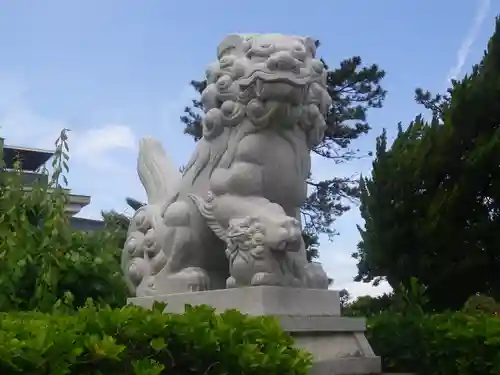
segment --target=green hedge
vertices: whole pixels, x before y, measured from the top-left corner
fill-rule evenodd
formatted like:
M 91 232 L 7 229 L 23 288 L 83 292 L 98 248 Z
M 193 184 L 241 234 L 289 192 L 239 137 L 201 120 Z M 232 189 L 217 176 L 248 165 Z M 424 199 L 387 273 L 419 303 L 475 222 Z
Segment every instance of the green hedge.
M 156 305 L 152 311 L 133 306 L 127 306 L 120 309 L 99 308 L 89 304 L 74 313 L 9 312 L 0 314 L 0 375 L 15 374 L 115 374 L 120 375 L 187 374 L 212 375 L 222 374 L 275 375 L 306 375 L 311 362 L 310 355 L 293 347 L 292 339 L 280 329 L 278 322 L 272 318 L 248 317 L 236 311 L 230 311 L 216 315 L 210 307 L 188 308 L 185 314 L 163 314 L 164 305 Z
M 376 354 L 382 356 L 384 372 L 409 372 L 424 375 L 500 375 L 500 317 L 490 314 L 481 313 L 471 314 L 460 312 L 452 312 L 432 315 L 416 314 L 396 314 L 388 312 L 369 318 L 367 336 Z

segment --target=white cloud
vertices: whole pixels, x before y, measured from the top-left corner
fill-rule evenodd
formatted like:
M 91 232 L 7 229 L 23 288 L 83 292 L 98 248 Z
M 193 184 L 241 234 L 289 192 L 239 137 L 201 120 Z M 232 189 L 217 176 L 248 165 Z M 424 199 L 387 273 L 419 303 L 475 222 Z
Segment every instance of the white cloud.
M 447 76 L 447 85 L 450 80 L 454 79 L 461 74 L 461 73 L 471 49 L 477 38 L 482 25 L 488 13 L 491 4 L 491 0 L 478 0 L 479 4 L 471 26 L 462 42 L 462 43 L 456 55 L 456 62 L 450 69 Z
M 46 119 L 34 113 L 22 103 L 16 103 L 0 108 L 0 129 L 2 136 L 6 138 L 6 143 L 45 149 L 53 149 L 55 140 L 60 131 L 67 126 L 64 122 Z
M 133 132 L 130 127 L 122 124 L 104 124 L 86 129 L 72 129 L 70 124 L 62 120 L 46 118 L 35 113 L 20 96 L 8 98 L 2 89 L 0 95 L 3 100 L 0 103 L 0 135 L 5 138 L 8 144 L 53 150 L 56 147 L 54 143 L 63 128 L 70 128 L 69 139 L 72 161 L 92 167 L 101 167 L 111 168 L 115 162 L 109 156 L 110 152 L 121 149 L 134 151 L 137 143 Z
M 136 138 L 132 130 L 129 126 L 118 124 L 107 124 L 100 127 L 96 127 L 82 131 L 78 130 L 69 133 L 69 141 L 72 148 L 72 156 L 86 162 L 89 166 L 103 170 L 114 168 L 118 167 L 117 160 L 109 154 L 116 150 L 125 150 L 135 152 L 137 143 Z
M 93 128 L 80 133 L 77 132 L 77 147 L 75 148 L 75 152 L 82 155 L 95 154 L 104 154 L 109 150 L 118 148 L 134 150 L 136 145 L 136 139 L 130 127 L 118 124 L 110 124 L 99 128 Z

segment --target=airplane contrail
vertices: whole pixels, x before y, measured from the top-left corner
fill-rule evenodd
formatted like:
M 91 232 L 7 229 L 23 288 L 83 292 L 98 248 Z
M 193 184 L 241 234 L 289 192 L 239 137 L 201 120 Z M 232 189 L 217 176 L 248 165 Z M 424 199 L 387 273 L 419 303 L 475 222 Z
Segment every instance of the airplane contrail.
M 450 69 L 446 79 L 446 83 L 449 84 L 452 79 L 456 79 L 461 74 L 467 58 L 471 51 L 471 49 L 477 38 L 482 25 L 486 18 L 491 4 L 491 0 L 479 0 L 479 4 L 471 26 L 462 42 L 460 47 L 457 52 L 455 64 Z

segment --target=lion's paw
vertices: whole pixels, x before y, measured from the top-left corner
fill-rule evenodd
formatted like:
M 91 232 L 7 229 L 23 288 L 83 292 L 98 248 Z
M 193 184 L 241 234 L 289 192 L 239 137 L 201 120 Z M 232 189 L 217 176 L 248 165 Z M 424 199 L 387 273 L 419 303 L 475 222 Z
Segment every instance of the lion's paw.
M 227 278 L 226 283 L 226 288 L 230 289 L 233 288 L 237 288 L 238 286 L 238 285 L 234 277 L 230 276 L 232 277 Z
M 193 292 L 209 290 L 210 288 L 210 279 L 207 273 L 203 269 L 196 267 L 188 267 L 175 274 L 168 275 L 165 280 L 164 284 L 161 288 L 164 293 L 174 293 Z
M 276 275 L 272 273 L 260 272 L 259 272 L 252 276 L 251 285 L 254 286 L 275 286 L 280 285 L 282 284 L 282 280 Z

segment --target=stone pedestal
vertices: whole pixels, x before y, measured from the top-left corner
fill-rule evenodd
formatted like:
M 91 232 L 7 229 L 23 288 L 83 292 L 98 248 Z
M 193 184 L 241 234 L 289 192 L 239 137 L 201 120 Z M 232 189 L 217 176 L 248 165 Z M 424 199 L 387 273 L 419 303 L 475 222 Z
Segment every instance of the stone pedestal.
M 381 360 L 373 352 L 364 334 L 365 328 L 365 318 L 340 317 L 340 301 L 338 292 L 327 290 L 299 289 L 265 286 L 208 291 L 147 297 L 130 298 L 127 302 L 149 308 L 153 305 L 154 301 L 168 302 L 166 312 L 183 312 L 185 304 L 196 305 L 208 304 L 221 312 L 228 309 L 237 309 L 243 313 L 251 315 L 271 315 L 278 318 L 283 329 L 288 332 L 294 337 L 296 345 L 312 353 L 314 357 L 314 365 L 310 374 L 317 375 L 342 375 L 377 374 L 381 372 Z

